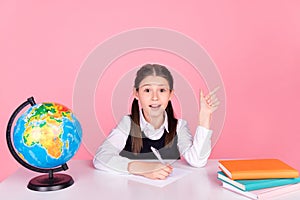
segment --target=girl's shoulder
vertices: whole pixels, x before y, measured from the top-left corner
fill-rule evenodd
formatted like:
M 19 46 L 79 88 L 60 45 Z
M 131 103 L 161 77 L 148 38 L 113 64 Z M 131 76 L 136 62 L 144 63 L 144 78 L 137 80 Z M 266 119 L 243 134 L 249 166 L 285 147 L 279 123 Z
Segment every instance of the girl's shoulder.
M 126 115 L 122 117 L 117 126 L 117 129 L 120 129 L 122 132 L 129 133 L 131 125 L 131 120 L 130 116 Z
M 177 129 L 179 129 L 179 130 L 183 128 L 184 127 L 188 126 L 188 124 L 186 120 L 182 119 L 178 119 L 177 125 Z

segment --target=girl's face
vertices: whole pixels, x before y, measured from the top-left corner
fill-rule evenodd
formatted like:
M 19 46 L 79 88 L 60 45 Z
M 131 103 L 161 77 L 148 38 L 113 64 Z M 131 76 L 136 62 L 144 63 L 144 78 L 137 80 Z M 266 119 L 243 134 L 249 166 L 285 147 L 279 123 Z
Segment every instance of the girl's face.
M 139 86 L 138 91 L 134 88 L 134 95 L 139 101 L 143 110 L 143 113 L 146 120 L 151 123 L 151 119 L 161 117 L 163 117 L 164 113 L 165 110 L 168 104 L 168 102 L 172 97 L 174 92 L 169 90 L 171 89 L 170 88 L 167 80 L 166 79 L 159 76 L 148 76 L 142 80 Z

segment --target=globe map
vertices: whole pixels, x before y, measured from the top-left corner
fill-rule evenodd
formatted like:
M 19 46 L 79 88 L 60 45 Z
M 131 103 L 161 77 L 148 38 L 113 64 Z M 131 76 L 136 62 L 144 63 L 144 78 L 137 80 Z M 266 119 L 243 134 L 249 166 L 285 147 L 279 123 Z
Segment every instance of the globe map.
M 37 104 L 31 107 L 19 117 L 14 128 L 13 137 L 13 144 L 19 156 L 26 162 L 34 167 L 43 168 L 53 168 L 65 163 L 73 157 L 78 150 L 81 142 L 82 134 L 82 130 L 79 122 L 71 110 L 61 104 L 53 103 L 40 103 L 42 104 Z

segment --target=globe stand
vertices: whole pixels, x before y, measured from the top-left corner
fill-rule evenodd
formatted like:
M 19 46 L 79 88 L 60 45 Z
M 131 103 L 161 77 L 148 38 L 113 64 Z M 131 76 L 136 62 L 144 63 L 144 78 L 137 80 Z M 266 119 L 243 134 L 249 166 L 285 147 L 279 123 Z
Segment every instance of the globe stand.
M 54 175 L 52 170 L 50 170 L 48 175 L 41 175 L 31 179 L 27 186 L 29 189 L 37 191 L 53 191 L 62 189 L 66 188 L 70 186 L 74 183 L 74 181 L 72 177 L 66 174 L 60 174 L 62 173 L 55 174 Z
M 34 178 L 30 180 L 27 187 L 32 190 L 37 191 L 53 191 L 62 189 L 66 188 L 70 186 L 74 183 L 74 181 L 71 176 L 65 174 L 57 173 L 59 174 L 54 174 L 54 172 L 64 171 L 68 169 L 68 167 L 66 163 L 62 165 L 59 167 L 50 169 L 46 169 L 35 167 L 29 164 L 22 159 L 15 150 L 12 143 L 11 138 L 11 128 L 14 120 L 18 113 L 25 107 L 30 104 L 32 106 L 36 105 L 36 104 L 33 97 L 30 97 L 22 104 L 16 109 L 10 118 L 7 126 L 6 135 L 7 144 L 10 151 L 13 156 L 21 165 L 30 170 L 37 172 L 44 173 L 48 173 L 48 175 L 41 175 Z

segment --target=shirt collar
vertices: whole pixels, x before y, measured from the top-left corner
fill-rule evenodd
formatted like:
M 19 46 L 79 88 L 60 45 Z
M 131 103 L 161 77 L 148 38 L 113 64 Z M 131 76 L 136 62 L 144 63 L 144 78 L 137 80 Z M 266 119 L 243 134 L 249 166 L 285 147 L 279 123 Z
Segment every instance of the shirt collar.
M 141 108 L 140 111 L 140 127 L 142 132 L 146 131 L 144 130 L 146 129 L 150 129 L 154 131 L 155 130 L 153 126 L 148 122 L 146 120 L 144 117 L 142 110 Z M 169 132 L 168 127 L 168 119 L 166 111 L 164 113 L 165 119 L 164 117 L 164 122 L 161 126 L 161 127 L 156 130 L 165 129 L 166 129 L 167 132 Z

